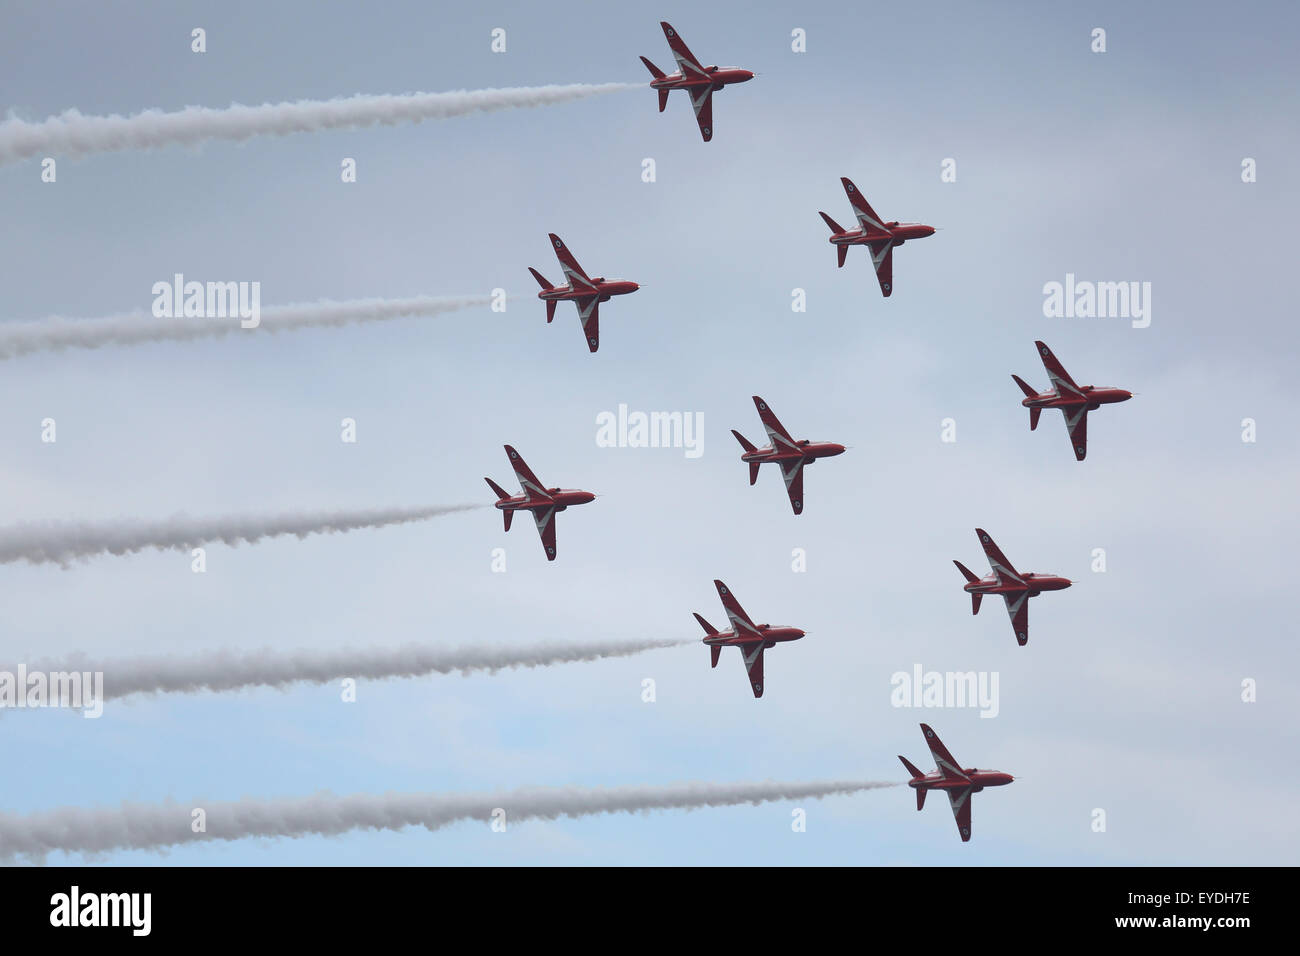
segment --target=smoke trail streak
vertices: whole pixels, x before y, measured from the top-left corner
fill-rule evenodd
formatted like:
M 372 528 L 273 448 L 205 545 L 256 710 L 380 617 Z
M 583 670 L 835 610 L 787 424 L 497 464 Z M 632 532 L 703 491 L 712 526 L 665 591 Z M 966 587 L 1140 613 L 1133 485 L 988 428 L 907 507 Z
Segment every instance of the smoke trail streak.
M 115 850 L 156 850 L 179 845 L 260 837 L 332 836 L 356 829 L 395 830 L 415 825 L 434 830 L 459 821 L 475 819 L 487 822 L 497 808 L 504 810 L 507 823 L 533 819 L 550 820 L 603 814 L 714 807 L 851 794 L 898 784 L 847 780 L 794 783 L 760 782 L 726 784 L 698 783 L 610 788 L 530 788 L 494 794 L 363 794 L 340 796 L 322 792 L 306 798 L 201 802 L 188 806 L 172 801 L 160 804 L 123 803 L 118 809 L 65 808 L 25 815 L 0 814 L 0 862 L 21 856 L 38 859 L 50 852 L 99 853 Z M 194 833 L 191 828 L 195 806 L 205 811 L 206 832 Z
M 0 123 L 0 166 L 40 155 L 80 156 L 88 153 L 154 148 L 172 144 L 191 145 L 210 139 L 245 140 L 255 136 L 386 125 L 454 117 L 474 113 L 560 104 L 608 92 L 638 87 L 635 83 L 555 85 L 392 95 L 357 95 L 323 101 L 309 100 L 252 106 L 233 104 L 227 108 L 188 107 L 172 113 L 154 109 L 131 115 L 86 116 L 74 109 L 35 123 L 12 117 Z
M 242 543 L 255 543 L 266 537 L 293 535 L 300 539 L 313 534 L 337 533 L 420 521 L 484 506 L 465 505 L 324 512 L 306 512 L 278 515 L 193 518 L 181 515 L 158 521 L 123 520 L 99 523 L 31 522 L 0 528 L 0 564 L 24 561 L 31 563 L 58 563 L 66 568 L 72 561 L 102 554 L 123 555 L 148 550 L 185 550 L 201 544 L 218 541 L 233 546 Z
M 104 674 L 104 700 L 140 694 L 238 691 L 255 687 L 285 688 L 297 683 L 323 684 L 346 678 L 377 679 L 410 678 L 428 675 L 545 667 L 557 664 L 630 656 L 650 650 L 696 644 L 696 639 L 660 639 L 632 641 L 578 642 L 553 641 L 520 647 L 480 646 L 453 648 L 408 643 L 399 647 L 331 650 L 304 649 L 288 652 L 226 650 L 188 657 L 161 656 L 92 661 L 77 653 L 65 660 L 28 663 L 26 671 L 48 673 L 72 670 Z
M 237 333 L 251 336 L 263 330 L 274 332 L 316 327 L 331 327 L 416 316 L 431 316 L 460 309 L 491 304 L 491 295 L 456 297 L 419 296 L 393 299 L 375 298 L 337 302 L 326 300 L 317 302 L 268 307 L 260 310 L 260 324 L 256 328 L 242 329 L 238 318 L 160 318 L 144 312 L 135 312 L 94 319 L 68 319 L 55 316 L 43 320 L 0 323 L 0 360 L 40 351 L 79 348 L 93 349 L 108 345 L 127 345 L 148 342 L 193 340 Z

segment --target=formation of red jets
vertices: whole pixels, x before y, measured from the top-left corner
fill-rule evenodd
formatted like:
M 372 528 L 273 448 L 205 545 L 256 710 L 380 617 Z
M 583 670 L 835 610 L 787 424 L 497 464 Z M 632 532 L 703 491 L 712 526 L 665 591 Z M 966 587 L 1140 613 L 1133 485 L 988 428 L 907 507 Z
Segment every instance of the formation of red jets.
M 836 249 L 838 267 L 844 267 L 850 246 L 861 245 L 867 249 L 883 297 L 893 293 L 893 250 L 909 241 L 933 236 L 934 226 L 883 220 L 850 178 L 840 178 L 858 226 L 846 230 L 824 212 L 818 212 L 832 232 L 829 241 Z M 1085 460 L 1087 445 L 1087 414 L 1103 405 L 1127 401 L 1133 393 L 1119 388 L 1076 385 L 1048 347 L 1039 340 L 1036 345 L 1050 382 L 1049 390 L 1040 393 L 1016 375 L 1011 376 L 1024 394 L 1022 405 L 1029 409 L 1031 430 L 1036 429 L 1043 409 L 1061 409 L 1076 459 Z M 753 72 L 735 67 L 703 66 L 669 23 L 660 22 L 678 69 L 667 75 L 646 57 L 640 58 L 653 77 L 649 86 L 657 92 L 660 112 L 665 111 L 671 90 L 687 92 L 704 142 L 713 139 L 712 95 L 730 85 L 753 80 Z M 803 470 L 818 460 L 843 454 L 845 445 L 793 438 L 763 399 L 752 397 L 769 442 L 760 449 L 733 428 L 753 486 L 764 463 L 778 466 L 795 516 L 804 511 Z M 991 570 L 980 578 L 955 559 L 976 614 L 986 594 L 1003 598 L 1017 642 L 1023 647 L 1028 641 L 1028 599 L 1042 593 L 1071 587 L 1072 581 L 1056 575 L 1016 571 L 986 531 L 975 529 Z M 573 301 L 590 353 L 599 350 L 599 304 L 639 290 L 636 281 L 589 276 L 562 240 L 554 233 L 548 235 L 566 283 L 553 286 L 537 269 L 528 269 L 542 288 L 537 297 L 546 303 L 547 323 L 553 322 L 558 301 Z M 780 643 L 797 641 L 806 635 L 799 627 L 755 624 L 723 581 L 713 581 L 728 619 L 729 629 L 720 632 L 697 612 L 694 616 L 703 629 L 715 669 L 724 646 L 738 647 L 755 699 L 764 696 L 764 652 Z M 960 767 L 928 724 L 920 724 L 937 769 L 925 774 L 900 756 L 911 777 L 908 785 L 916 790 L 918 811 L 930 789 L 946 792 L 963 842 L 971 837 L 971 794 L 1013 782 L 1009 773 Z M 523 494 L 511 496 L 488 477 L 508 532 L 514 511 L 531 512 L 549 562 L 557 559 L 555 516 L 570 506 L 593 502 L 593 492 L 547 487 L 539 481 L 514 448 L 504 447 Z

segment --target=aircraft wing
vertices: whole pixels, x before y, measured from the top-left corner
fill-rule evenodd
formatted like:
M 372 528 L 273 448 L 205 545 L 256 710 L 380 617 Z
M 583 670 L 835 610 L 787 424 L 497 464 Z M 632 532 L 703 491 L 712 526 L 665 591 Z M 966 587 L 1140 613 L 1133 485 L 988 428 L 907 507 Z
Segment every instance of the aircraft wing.
M 1000 583 L 1025 584 L 1024 579 L 1013 567 L 987 533 L 982 529 L 977 528 L 976 532 L 992 569 Z
M 512 446 L 504 445 L 505 449 L 512 467 L 526 497 L 549 499 L 549 494 L 544 486 L 527 465 L 517 451 Z
M 556 511 L 554 507 L 532 511 L 548 560 L 556 560 L 556 524 L 555 517 Z
M 948 790 L 947 793 L 962 842 L 968 842 L 971 837 L 971 799 L 972 789 L 968 787 L 955 790 Z
M 890 296 L 892 291 L 892 252 L 894 246 L 892 240 L 882 240 L 869 243 L 873 263 L 882 293 L 886 297 Z
M 803 509 L 803 483 L 804 459 L 800 459 L 790 462 L 783 461 L 778 463 L 781 468 L 787 491 L 794 514 L 799 516 Z
M 679 69 L 685 78 L 691 79 L 708 78 L 708 73 L 669 23 L 661 21 L 661 26 Z
M 856 216 L 861 227 L 867 235 L 878 235 L 886 238 L 891 235 L 890 231 L 884 224 L 882 219 L 877 215 L 858 189 L 848 178 L 842 176 L 841 181 Z
M 779 421 L 770 408 L 759 396 L 753 396 L 753 400 L 773 448 L 778 451 L 799 451 L 799 445 Z
M 599 318 L 598 314 L 599 296 L 592 297 L 575 300 L 584 335 L 586 339 L 590 352 L 597 352 L 599 345 Z
M 1083 392 L 1075 383 L 1048 347 L 1041 341 L 1036 341 L 1035 344 L 1039 351 L 1040 357 L 1052 383 L 1059 393 L 1066 395 L 1082 396 Z
M 959 765 L 930 726 L 922 722 L 921 727 L 927 744 L 936 763 L 937 768 L 944 777 L 951 780 L 963 780 L 969 782 L 969 777 L 963 773 Z
M 1066 408 L 1062 409 L 1074 452 L 1077 460 L 1082 461 L 1086 458 L 1087 436 L 1087 421 L 1088 409 L 1086 404 L 1072 409 Z
M 737 637 L 756 636 L 760 633 L 757 628 L 725 584 L 719 580 L 715 580 L 714 582 L 733 630 Z
M 557 258 L 570 286 L 579 292 L 584 288 L 595 290 L 595 285 L 582 268 L 562 240 L 556 234 L 547 234 L 554 248 Z
M 763 692 L 764 670 L 763 657 L 765 646 L 762 641 L 739 645 L 747 671 L 754 697 L 758 698 L 762 697 Z
M 1028 616 L 1029 594 L 1026 590 L 1016 595 L 1010 594 L 1003 594 L 1007 609 L 1018 643 L 1022 646 L 1026 644 L 1028 639 Z
M 713 86 L 705 86 L 696 88 L 687 88 L 703 140 L 708 143 L 713 136 L 712 123 L 712 102 Z

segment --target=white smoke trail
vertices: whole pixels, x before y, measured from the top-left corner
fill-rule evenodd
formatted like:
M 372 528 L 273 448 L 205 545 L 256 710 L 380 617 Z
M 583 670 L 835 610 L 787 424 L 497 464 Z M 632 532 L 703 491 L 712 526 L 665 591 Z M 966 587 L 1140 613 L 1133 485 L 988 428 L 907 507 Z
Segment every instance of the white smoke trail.
M 256 328 L 242 329 L 238 318 L 160 318 L 144 312 L 135 312 L 94 319 L 68 319 L 55 316 L 43 320 L 0 323 L 0 360 L 40 351 L 73 348 L 92 349 L 107 345 L 125 345 L 148 342 L 189 340 L 235 334 L 252 335 L 264 330 L 272 332 L 317 327 L 331 327 L 416 316 L 431 316 L 460 309 L 492 304 L 491 295 L 455 297 L 420 296 L 391 299 L 377 298 L 343 301 L 327 301 L 268 307 L 260 310 L 260 324 Z
M 411 644 L 396 647 L 334 650 L 302 649 L 290 652 L 226 650 L 188 657 L 162 656 L 89 661 L 80 653 L 63 660 L 27 664 L 27 673 L 73 671 L 104 674 L 103 700 L 139 694 L 236 691 L 256 687 L 284 688 L 296 683 L 324 684 L 345 678 L 378 679 L 409 678 L 427 675 L 539 667 L 635 655 L 646 651 L 698 643 L 695 639 L 660 639 L 632 641 L 576 642 L 553 641 L 520 647 L 478 645 L 456 648 Z M 15 667 L 1 669 L 13 674 Z
M 115 850 L 156 850 L 179 845 L 260 837 L 332 836 L 356 829 L 395 830 L 415 825 L 435 830 L 458 821 L 476 819 L 487 823 L 496 809 L 504 810 L 506 823 L 525 820 L 724 806 L 841 795 L 898 785 L 890 782 L 845 781 L 808 782 L 694 783 L 610 788 L 530 788 L 494 794 L 398 794 L 338 796 L 325 792 L 304 798 L 202 802 L 189 806 L 170 801 L 160 804 L 125 803 L 118 809 L 65 808 L 25 815 L 0 814 L 0 862 L 21 856 L 38 860 L 49 852 L 100 853 Z M 192 832 L 193 809 L 204 809 L 206 832 Z
M 74 109 L 35 123 L 12 117 L 0 123 L 0 166 L 40 155 L 80 156 L 88 153 L 153 148 L 173 144 L 192 145 L 209 139 L 244 140 L 257 136 L 386 125 L 454 117 L 474 113 L 559 104 L 609 92 L 638 87 L 635 83 L 557 85 L 392 95 L 359 95 L 322 101 L 306 100 L 249 106 L 234 104 L 227 108 L 188 107 L 172 113 L 154 109 L 131 115 L 86 116 Z
M 83 559 L 102 554 L 124 555 L 149 549 L 184 550 L 216 540 L 229 545 L 255 543 L 266 537 L 293 535 L 301 539 L 312 534 L 337 533 L 420 521 L 484 506 L 464 505 L 323 512 L 306 512 L 277 515 L 192 518 L 182 515 L 158 521 L 124 520 L 103 523 L 31 522 L 0 528 L 0 564 L 24 561 L 31 563 L 57 563 L 66 567 L 75 559 Z

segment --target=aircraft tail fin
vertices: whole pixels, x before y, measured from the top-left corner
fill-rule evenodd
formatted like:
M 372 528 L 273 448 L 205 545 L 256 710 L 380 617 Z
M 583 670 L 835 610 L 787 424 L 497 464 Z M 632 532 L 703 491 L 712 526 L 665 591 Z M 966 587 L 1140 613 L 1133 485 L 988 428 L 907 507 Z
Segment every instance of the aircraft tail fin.
M 665 73 L 652 63 L 648 58 L 641 56 L 641 60 L 648 70 L 655 79 L 661 79 L 665 77 Z M 667 91 L 661 91 L 665 96 Z
M 736 430 L 732 428 L 732 433 L 744 450 L 746 452 L 753 452 L 757 450 L 755 446 Z
M 819 212 L 820 215 L 832 231 L 833 234 L 839 234 L 844 232 L 843 228 L 824 212 Z M 842 268 L 845 264 L 848 250 L 848 245 L 839 245 L 836 247 L 838 267 Z
M 1040 417 L 1041 409 L 1037 407 L 1034 407 L 1029 409 L 1030 415 L 1030 425 L 1031 431 L 1036 429 Z
M 696 619 L 702 627 L 707 635 L 711 636 L 715 635 L 719 632 L 697 612 L 693 612 Z M 716 654 L 715 656 L 715 667 L 716 665 Z
M 552 284 L 535 269 L 531 267 L 528 268 L 530 272 L 543 290 L 550 290 L 554 288 Z
M 485 480 L 493 491 L 498 496 L 498 500 L 502 500 L 510 497 L 499 485 L 489 478 L 485 478 Z M 504 529 L 506 532 L 510 531 L 513 511 L 503 509 Z
M 958 561 L 954 560 L 953 563 L 965 578 L 968 583 L 975 583 L 979 578 L 972 572 Z
M 904 757 L 900 754 L 898 758 L 909 772 L 913 778 L 925 776 L 922 772 Z
M 1035 390 L 1019 377 L 1013 374 L 1012 378 L 1020 388 L 1026 397 L 1032 398 L 1036 396 Z

